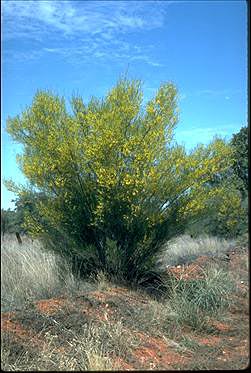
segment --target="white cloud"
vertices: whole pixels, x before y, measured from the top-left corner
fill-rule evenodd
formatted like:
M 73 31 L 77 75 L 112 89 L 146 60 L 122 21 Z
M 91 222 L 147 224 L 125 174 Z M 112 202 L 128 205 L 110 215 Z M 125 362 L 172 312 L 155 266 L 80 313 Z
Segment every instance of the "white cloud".
M 148 3 L 130 1 L 130 7 L 128 2 L 120 1 L 85 1 L 81 2 L 77 1 L 38 1 L 16 1 L 11 0 L 3 2 L 3 17 L 5 21 L 6 38 L 18 37 L 19 31 L 24 36 L 36 38 L 37 34 L 44 32 L 44 25 L 48 28 L 56 30 L 65 36 L 74 35 L 81 33 L 109 35 L 119 32 L 135 31 L 143 29 L 152 29 L 163 25 L 165 12 L 163 7 L 155 2 L 146 2 Z M 31 30 L 30 24 L 35 27 Z
M 140 60 L 145 62 L 150 65 L 154 66 L 159 67 L 163 66 L 163 64 L 156 62 L 152 61 L 148 56 L 144 55 L 137 55 L 139 56 L 134 56 L 129 59 L 132 60 Z
M 32 50 L 10 50 L 7 43 L 3 51 L 5 57 L 28 60 L 41 57 L 45 53 L 61 55 L 74 62 L 78 58 L 89 59 L 93 57 L 107 59 L 114 58 L 119 61 L 125 59 L 129 62 L 138 60 L 151 66 L 161 67 L 161 63 L 152 58 L 151 45 L 145 45 L 144 49 L 139 45 L 124 40 L 129 32 L 136 32 L 144 30 L 150 30 L 164 25 L 166 6 L 161 2 L 152 1 L 148 2 L 130 1 L 130 7 L 127 1 L 43 1 L 36 0 L 26 1 L 16 1 L 11 0 L 3 2 L 3 35 L 5 40 L 11 39 L 22 40 L 21 46 L 25 44 L 25 40 L 34 40 Z

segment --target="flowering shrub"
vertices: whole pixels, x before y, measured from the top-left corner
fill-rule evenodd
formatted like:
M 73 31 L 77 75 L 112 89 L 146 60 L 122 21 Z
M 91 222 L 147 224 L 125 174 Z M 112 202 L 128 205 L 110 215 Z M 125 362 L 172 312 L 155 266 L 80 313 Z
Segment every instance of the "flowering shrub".
M 221 198 L 224 194 L 224 188 L 217 185 L 211 188 L 205 187 L 215 174 L 219 175 L 228 169 L 232 161 L 232 150 L 222 139 L 216 139 L 207 146 L 199 146 L 191 152 L 187 154 L 183 146 L 177 145 L 172 136 L 178 119 L 177 100 L 177 90 L 171 82 L 161 86 L 153 99 L 143 106 L 142 101 L 143 96 L 140 82 L 121 79 L 103 100 L 93 98 L 86 105 L 80 97 L 74 97 L 71 101 L 72 112 L 67 112 L 65 101 L 49 92 L 37 92 L 31 106 L 19 116 L 8 120 L 8 131 L 16 141 L 24 145 L 24 153 L 18 157 L 23 172 L 30 182 L 44 197 L 36 201 L 36 210 L 41 215 L 26 214 L 25 227 L 34 235 L 46 237 L 56 242 L 55 248 L 76 257 L 82 257 L 90 271 L 102 269 L 112 274 L 116 273 L 128 281 L 141 279 L 154 268 L 156 256 L 163 242 L 180 233 L 188 220 L 197 216 L 208 207 L 216 197 Z M 19 193 L 29 193 L 24 189 L 20 188 Z

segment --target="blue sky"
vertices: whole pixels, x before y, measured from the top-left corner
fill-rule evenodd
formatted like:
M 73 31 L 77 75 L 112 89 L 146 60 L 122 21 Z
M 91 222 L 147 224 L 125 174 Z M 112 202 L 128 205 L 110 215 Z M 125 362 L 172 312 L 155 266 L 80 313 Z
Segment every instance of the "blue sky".
M 15 156 L 21 151 L 20 145 L 14 144 L 5 130 L 7 116 L 16 116 L 30 104 L 37 89 L 49 89 L 69 99 L 73 92 L 79 92 L 86 101 L 93 95 L 101 97 L 115 84 L 120 75 L 128 69 L 128 77 L 142 79 L 146 101 L 152 97 L 162 82 L 171 81 L 178 87 L 179 97 L 180 119 L 175 133 L 177 142 L 185 144 L 187 150 L 199 143 L 207 143 L 217 134 L 228 139 L 247 123 L 247 1 L 212 1 L 55 1 L 4 1 L 2 3 L 2 179 L 10 178 L 19 183 L 25 183 L 25 179 L 16 164 Z M 13 208 L 11 201 L 15 196 L 2 185 L 2 208 Z

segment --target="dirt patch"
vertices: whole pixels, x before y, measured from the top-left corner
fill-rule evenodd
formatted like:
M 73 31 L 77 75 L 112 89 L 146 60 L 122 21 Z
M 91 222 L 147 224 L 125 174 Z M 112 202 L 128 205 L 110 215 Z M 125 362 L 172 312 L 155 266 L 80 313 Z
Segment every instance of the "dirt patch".
M 27 345 L 28 344 L 34 347 L 41 348 L 45 345 L 43 339 L 39 338 L 34 332 L 31 328 L 25 328 L 23 325 L 16 321 L 12 319 L 13 315 L 12 313 L 8 313 L 6 314 L 2 314 L 1 317 L 1 332 L 8 335 L 10 340 Z
M 247 272 L 243 263 L 245 263 L 248 254 L 247 251 L 241 251 L 240 253 L 237 251 L 230 251 L 227 255 L 225 259 L 215 256 L 211 257 L 204 255 L 197 258 L 191 263 L 184 264 L 176 266 L 172 266 L 168 268 L 168 272 L 172 274 L 178 279 L 196 279 L 204 277 L 206 267 L 215 263 L 222 264 L 223 262 L 228 266 L 230 270 L 235 271 L 235 268 L 238 268 L 239 271 L 244 274 Z M 247 284 L 240 284 L 240 289 L 244 289 L 244 292 L 247 288 Z
M 61 308 L 65 306 L 65 300 L 63 299 L 52 299 L 48 300 L 42 300 L 35 303 L 36 307 L 39 311 L 39 312 L 44 313 L 48 315 L 52 315 L 58 312 Z
M 140 293 L 135 294 L 127 289 L 125 288 L 119 287 L 115 287 L 117 288 L 113 288 L 109 289 L 109 293 L 110 297 L 114 298 L 121 299 L 124 301 L 130 302 L 130 304 L 147 304 L 147 301 L 143 295 L 139 294 Z
M 176 352 L 175 352 L 170 349 L 165 348 L 165 350 L 162 349 L 153 345 L 150 346 L 137 348 L 133 354 L 140 364 L 140 365 L 146 369 L 158 369 L 165 368 L 170 369 L 173 364 L 183 364 L 185 360 L 185 357 Z
M 192 263 L 169 267 L 168 270 L 170 272 L 178 279 L 188 279 L 186 280 L 193 279 L 199 279 L 204 277 L 205 273 L 205 268 L 208 264 L 212 262 L 212 258 L 211 258 L 207 256 L 200 256 Z
M 123 360 L 122 358 L 118 357 L 114 359 L 113 360 L 114 364 L 114 368 L 117 370 L 134 370 L 134 369 L 133 365 L 130 364 Z
M 218 345 L 219 345 L 219 344 L 222 340 L 222 338 L 218 336 L 206 336 L 208 337 L 200 338 L 195 338 L 195 340 L 199 342 L 199 343 L 203 345 L 212 346 L 212 347 Z
M 142 345 L 133 351 L 132 355 L 135 360 L 136 364 L 138 363 L 142 369 L 143 366 L 146 369 L 163 369 L 167 368 L 170 369 L 174 363 L 177 364 L 177 363 L 182 364 L 189 359 L 188 356 L 185 356 L 180 353 L 176 352 L 172 346 L 171 346 L 161 338 L 151 337 L 143 333 L 137 333 L 137 336 L 141 339 Z
M 105 301 L 109 298 L 109 294 L 108 294 L 104 292 L 96 291 L 92 291 L 94 292 L 90 292 L 88 295 L 91 297 L 93 297 L 101 302 L 107 302 Z
M 181 265 L 183 266 L 171 267 L 170 266 L 169 271 L 178 279 L 194 279 L 203 278 L 203 271 L 202 267 L 196 264 L 192 264 L 192 265 L 187 266 Z
M 218 331 L 223 332 L 229 332 L 231 329 L 230 325 L 229 325 L 225 323 L 214 320 L 211 320 L 210 324 Z

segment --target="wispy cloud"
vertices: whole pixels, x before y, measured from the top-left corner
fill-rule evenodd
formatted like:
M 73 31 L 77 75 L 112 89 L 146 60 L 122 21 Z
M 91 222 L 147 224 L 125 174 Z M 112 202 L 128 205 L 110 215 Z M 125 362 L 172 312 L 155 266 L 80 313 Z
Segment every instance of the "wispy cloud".
M 137 56 L 133 56 L 129 59 L 132 61 L 137 60 L 143 61 L 150 65 L 158 67 L 162 67 L 163 65 L 163 64 L 156 62 L 152 61 L 150 57 L 149 59 L 149 56 L 145 55 L 135 55 Z
M 153 58 L 151 54 L 151 45 L 142 47 L 134 43 L 125 41 L 128 33 L 146 31 L 163 26 L 167 7 L 161 2 L 152 1 L 148 2 L 130 1 L 130 7 L 128 1 L 40 1 L 36 0 L 24 1 L 3 1 L 3 40 L 22 40 L 22 45 L 26 45 L 25 40 L 33 43 L 32 51 L 27 48 L 23 50 L 19 49 L 14 51 L 9 48 L 7 42 L 3 57 L 30 60 L 38 58 L 47 53 L 62 56 L 71 59 L 79 56 L 88 58 L 92 57 L 105 59 L 114 58 L 118 60 L 126 59 L 130 61 L 141 61 L 152 66 L 160 67 L 161 63 Z

